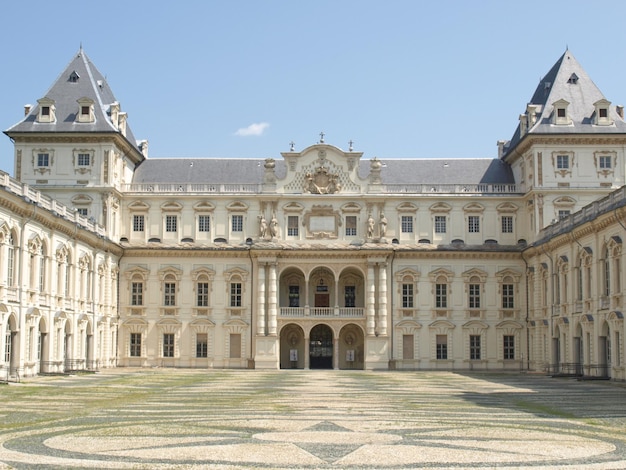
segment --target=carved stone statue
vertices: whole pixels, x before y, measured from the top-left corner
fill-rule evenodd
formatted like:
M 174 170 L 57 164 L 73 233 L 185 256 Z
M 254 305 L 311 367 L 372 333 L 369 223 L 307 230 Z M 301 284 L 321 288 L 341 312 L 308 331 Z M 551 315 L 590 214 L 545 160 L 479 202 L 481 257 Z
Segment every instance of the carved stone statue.
M 369 239 L 373 238 L 374 234 L 374 230 L 375 222 L 373 218 L 370 213 L 367 222 L 367 238 Z
M 270 233 L 272 238 L 277 238 L 279 229 L 278 221 L 275 214 L 274 214 L 271 220 L 269 230 L 270 228 Z
M 260 214 L 259 219 L 259 235 L 262 240 L 266 237 L 268 226 L 267 222 L 264 216 Z
M 384 238 L 386 234 L 387 226 L 388 222 L 383 212 L 381 214 L 379 222 L 380 238 Z

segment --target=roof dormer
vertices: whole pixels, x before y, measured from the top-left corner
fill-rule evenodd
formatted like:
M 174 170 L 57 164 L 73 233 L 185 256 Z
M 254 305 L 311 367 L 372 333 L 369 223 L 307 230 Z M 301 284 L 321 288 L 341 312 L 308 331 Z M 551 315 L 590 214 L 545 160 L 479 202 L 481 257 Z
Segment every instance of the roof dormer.
M 572 124 L 568 109 L 570 104 L 567 100 L 559 99 L 552 104 L 554 109 L 552 120 L 552 124 L 559 125 L 568 125 Z
M 77 121 L 83 123 L 89 123 L 94 122 L 95 118 L 94 111 L 94 102 L 91 98 L 83 97 L 77 100 L 78 106 Z
M 55 101 L 51 99 L 45 97 L 38 100 L 39 108 L 39 112 L 37 118 L 37 122 L 42 123 L 52 123 L 56 121 L 56 115 Z
M 594 103 L 595 111 L 594 116 L 594 124 L 599 126 L 606 125 L 611 125 L 614 123 L 610 117 L 610 106 L 611 102 L 605 99 L 600 99 Z

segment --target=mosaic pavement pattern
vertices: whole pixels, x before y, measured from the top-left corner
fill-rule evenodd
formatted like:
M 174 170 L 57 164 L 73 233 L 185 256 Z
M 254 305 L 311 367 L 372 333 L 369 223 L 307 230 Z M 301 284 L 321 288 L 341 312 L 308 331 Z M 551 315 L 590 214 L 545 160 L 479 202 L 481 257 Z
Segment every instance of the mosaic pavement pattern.
M 0 468 L 133 468 L 142 469 L 233 468 L 370 469 L 440 468 L 626 468 L 626 385 L 606 382 L 586 382 L 537 376 L 494 374 L 458 374 L 450 372 L 285 371 L 248 371 L 145 369 L 120 369 L 75 376 L 29 378 L 18 384 L 0 386 Z

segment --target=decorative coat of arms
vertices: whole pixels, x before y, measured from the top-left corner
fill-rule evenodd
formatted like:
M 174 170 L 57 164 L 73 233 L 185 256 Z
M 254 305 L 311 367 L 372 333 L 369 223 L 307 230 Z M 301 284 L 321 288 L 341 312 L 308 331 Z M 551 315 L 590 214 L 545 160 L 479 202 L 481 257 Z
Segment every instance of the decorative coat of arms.
M 305 174 L 304 185 L 304 192 L 314 194 L 333 194 L 338 192 L 341 190 L 341 186 L 338 175 L 330 173 L 327 168 L 321 166 L 316 169 L 314 173 L 308 172 Z

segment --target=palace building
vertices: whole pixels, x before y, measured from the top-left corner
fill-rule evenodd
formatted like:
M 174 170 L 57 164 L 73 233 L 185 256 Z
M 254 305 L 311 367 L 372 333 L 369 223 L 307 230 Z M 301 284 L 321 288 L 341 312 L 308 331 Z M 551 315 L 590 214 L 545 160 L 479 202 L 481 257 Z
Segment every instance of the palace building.
M 137 141 L 121 106 L 104 78 L 81 48 L 45 94 L 5 133 L 14 143 L 14 173 L 0 173 L 0 344 L 4 352 L 0 378 L 110 367 L 409 369 L 536 371 L 625 380 L 623 298 L 626 283 L 622 245 L 626 226 L 626 126 L 623 109 L 606 99 L 568 49 L 538 85 L 508 140 L 499 141 L 495 159 L 377 159 L 321 140 L 306 149 L 291 149 L 268 159 L 148 158 L 148 141 Z

